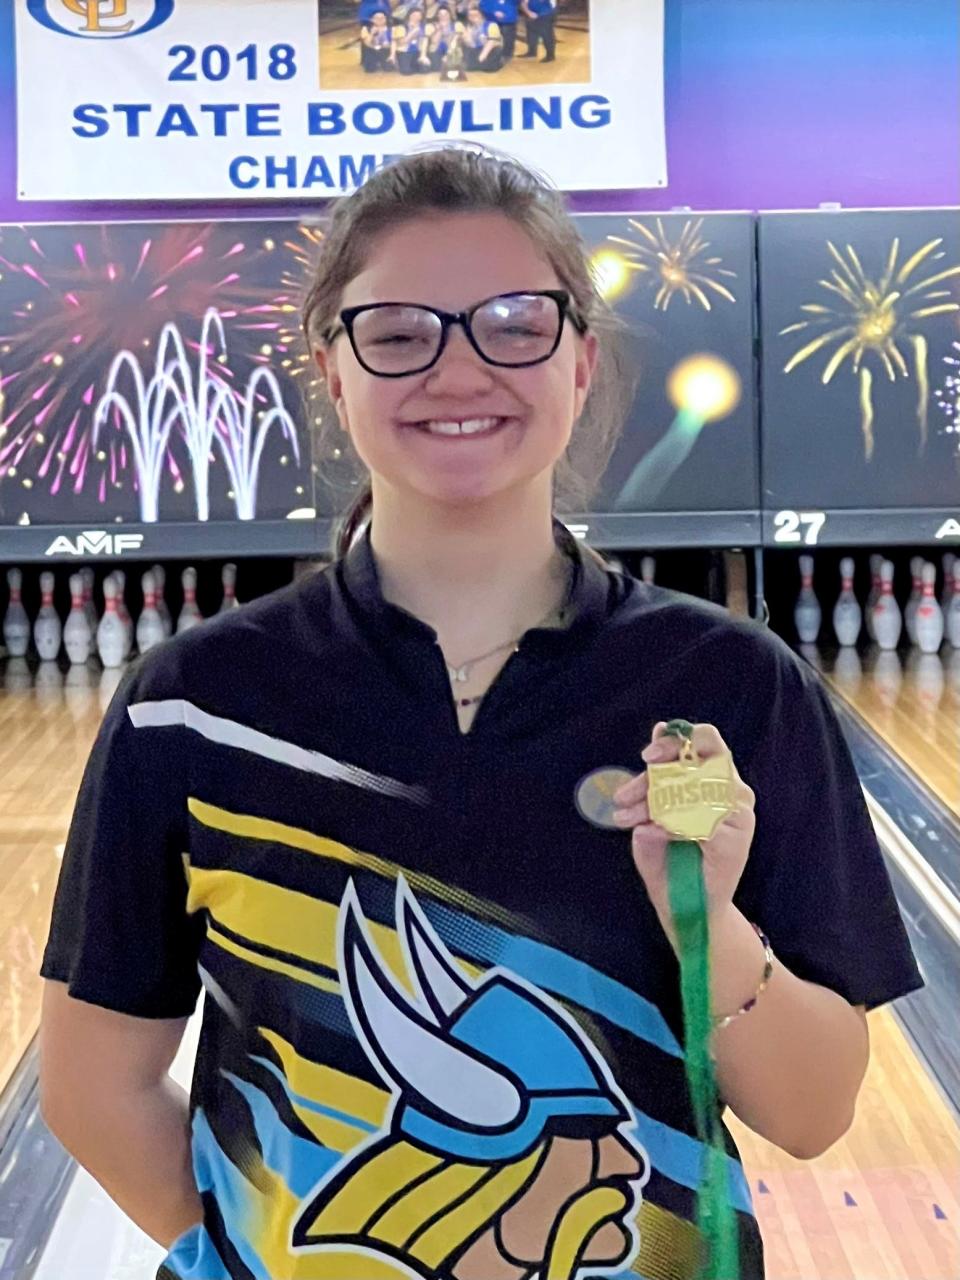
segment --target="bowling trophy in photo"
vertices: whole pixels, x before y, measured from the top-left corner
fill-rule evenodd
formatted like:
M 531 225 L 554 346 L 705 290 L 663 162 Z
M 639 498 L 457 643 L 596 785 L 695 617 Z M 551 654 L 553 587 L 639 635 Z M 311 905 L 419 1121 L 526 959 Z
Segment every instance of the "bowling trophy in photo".
M 441 82 L 462 82 L 468 80 L 464 67 L 464 54 L 458 37 L 454 41 L 443 58 L 440 78 Z

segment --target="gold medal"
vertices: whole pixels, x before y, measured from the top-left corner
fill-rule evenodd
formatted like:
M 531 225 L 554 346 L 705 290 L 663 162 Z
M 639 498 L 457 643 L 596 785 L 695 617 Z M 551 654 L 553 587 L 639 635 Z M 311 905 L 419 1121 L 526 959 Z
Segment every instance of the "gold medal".
M 692 841 L 710 840 L 724 818 L 736 808 L 733 762 L 729 752 L 700 761 L 690 740 L 686 737 L 681 744 L 681 755 L 679 761 L 648 765 L 649 786 L 648 802 L 651 819 L 673 836 Z
M 580 815 L 594 826 L 606 829 L 619 829 L 612 816 L 617 806 L 613 799 L 614 793 L 626 783 L 632 780 L 635 775 L 625 769 L 613 767 L 606 767 L 595 770 L 587 775 L 578 783 L 575 793 L 575 803 Z

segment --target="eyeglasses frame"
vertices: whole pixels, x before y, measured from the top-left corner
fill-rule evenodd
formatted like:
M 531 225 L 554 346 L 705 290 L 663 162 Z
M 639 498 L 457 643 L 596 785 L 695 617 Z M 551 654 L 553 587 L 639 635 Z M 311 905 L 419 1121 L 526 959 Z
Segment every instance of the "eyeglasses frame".
M 494 367 L 513 368 L 527 368 L 544 362 L 553 356 L 560 345 L 567 315 L 580 335 L 587 333 L 588 325 L 574 310 L 570 293 L 566 290 L 517 290 L 493 295 L 458 313 L 452 313 L 426 304 L 394 301 L 359 305 L 341 310 L 339 317 L 340 324 L 329 330 L 323 337 L 329 345 L 343 332 L 347 334 L 352 350 L 362 368 L 373 376 L 388 378 L 406 377 L 425 372 L 435 366 L 445 350 L 450 329 L 457 323 L 461 326 L 470 344 L 484 362 Z M 482 351 L 474 336 L 471 323 L 473 315 L 484 306 L 500 298 L 529 297 L 550 297 L 558 305 L 559 323 L 555 341 L 550 351 L 536 359 L 517 363 L 497 361 L 490 358 Z M 354 337 L 353 325 L 357 316 L 364 312 L 396 306 L 406 306 L 430 312 L 440 320 L 442 326 L 438 348 L 433 358 L 421 367 L 397 373 L 380 372 L 370 367 L 361 356 Z

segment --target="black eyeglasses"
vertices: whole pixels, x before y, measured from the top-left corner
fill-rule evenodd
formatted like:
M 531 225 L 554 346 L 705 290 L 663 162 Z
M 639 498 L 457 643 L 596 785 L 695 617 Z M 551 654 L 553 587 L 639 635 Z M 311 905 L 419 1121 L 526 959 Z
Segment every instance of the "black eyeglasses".
M 451 326 L 461 324 L 473 348 L 484 361 L 495 366 L 516 368 L 536 365 L 550 358 L 559 346 L 567 314 L 579 333 L 586 333 L 587 325 L 572 309 L 570 296 L 565 290 L 515 291 L 488 298 L 457 314 L 424 305 L 392 302 L 368 304 L 341 310 L 340 323 L 324 335 L 328 344 L 345 331 L 360 365 L 374 376 L 399 377 L 426 371 L 438 361 L 446 345 Z

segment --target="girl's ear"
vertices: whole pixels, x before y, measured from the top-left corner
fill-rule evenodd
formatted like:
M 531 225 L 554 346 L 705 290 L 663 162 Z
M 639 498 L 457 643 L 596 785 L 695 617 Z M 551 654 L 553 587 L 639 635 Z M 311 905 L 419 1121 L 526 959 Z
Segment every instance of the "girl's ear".
M 599 357 L 599 343 L 595 334 L 588 332 L 578 344 L 575 372 L 575 417 L 579 418 L 587 399 Z

